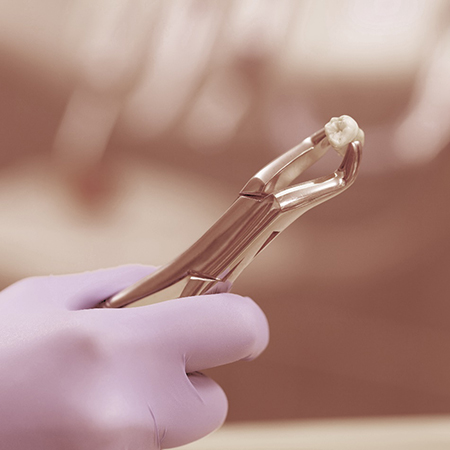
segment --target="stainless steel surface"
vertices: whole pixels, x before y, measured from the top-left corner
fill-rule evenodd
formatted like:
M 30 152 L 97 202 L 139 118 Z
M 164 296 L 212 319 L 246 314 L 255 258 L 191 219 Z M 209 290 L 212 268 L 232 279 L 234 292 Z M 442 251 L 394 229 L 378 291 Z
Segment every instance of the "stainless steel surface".
M 349 143 L 340 167 L 330 175 L 294 185 L 290 185 L 300 174 L 323 156 L 331 147 L 322 129 L 289 151 L 273 161 L 252 177 L 242 190 L 238 198 L 218 221 L 195 243 L 171 263 L 158 270 L 153 274 L 101 303 L 99 307 L 123 307 L 143 299 L 145 304 L 160 302 L 171 298 L 192 296 L 208 293 L 222 283 L 231 284 L 260 252 L 281 232 L 305 212 L 344 191 L 355 181 L 361 158 L 362 144 L 358 141 Z

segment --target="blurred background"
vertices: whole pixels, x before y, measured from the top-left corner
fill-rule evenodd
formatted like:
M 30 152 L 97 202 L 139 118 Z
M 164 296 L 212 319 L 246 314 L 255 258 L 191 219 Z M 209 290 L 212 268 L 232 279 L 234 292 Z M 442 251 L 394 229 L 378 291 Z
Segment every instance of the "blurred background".
M 233 291 L 253 297 L 263 308 L 271 325 L 271 345 L 259 359 L 208 371 L 227 391 L 230 402 L 229 421 L 237 421 L 450 413 L 450 207 L 450 1 L 444 0 L 164 0 L 0 0 L 0 288 L 26 276 L 75 272 L 132 263 L 160 265 L 171 260 L 203 234 L 233 200 L 247 180 L 265 164 L 323 126 L 333 116 L 352 115 L 367 134 L 361 176 L 349 191 L 303 216 L 259 256 L 236 283 Z M 336 163 L 312 171 L 311 176 L 332 172 Z

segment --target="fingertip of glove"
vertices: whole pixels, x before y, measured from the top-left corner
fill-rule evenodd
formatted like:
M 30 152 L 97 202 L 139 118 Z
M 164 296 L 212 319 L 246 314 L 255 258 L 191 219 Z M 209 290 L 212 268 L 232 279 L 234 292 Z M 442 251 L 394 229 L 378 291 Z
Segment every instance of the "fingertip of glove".
M 230 293 L 224 293 L 220 294 L 216 294 L 219 300 L 223 302 L 225 307 L 231 315 L 231 320 L 233 320 L 241 336 L 242 341 L 247 349 L 249 354 L 241 360 L 252 360 L 259 356 L 266 348 L 269 342 L 269 324 L 267 318 L 259 305 L 252 299 L 246 296 L 245 297 Z

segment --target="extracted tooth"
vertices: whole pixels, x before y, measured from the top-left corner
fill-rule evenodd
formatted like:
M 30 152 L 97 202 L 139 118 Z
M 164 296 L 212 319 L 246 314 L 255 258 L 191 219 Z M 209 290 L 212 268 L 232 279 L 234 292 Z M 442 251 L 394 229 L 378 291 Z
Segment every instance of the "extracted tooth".
M 336 151 L 342 155 L 344 154 L 347 147 L 350 142 L 358 140 L 363 144 L 364 142 L 364 132 L 359 127 L 356 121 L 351 117 L 347 115 L 345 115 L 338 117 L 334 117 L 324 126 L 326 135 L 330 144 Z

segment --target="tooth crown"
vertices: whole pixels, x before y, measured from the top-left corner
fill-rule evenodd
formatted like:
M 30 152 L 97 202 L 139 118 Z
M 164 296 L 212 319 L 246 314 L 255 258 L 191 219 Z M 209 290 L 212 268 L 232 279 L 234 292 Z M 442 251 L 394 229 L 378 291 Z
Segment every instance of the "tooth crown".
M 333 117 L 324 127 L 326 135 L 331 146 L 339 153 L 343 155 L 348 144 L 353 141 L 359 141 L 364 144 L 364 132 L 359 127 L 356 121 L 351 117 L 347 115 L 343 115 L 339 117 Z

